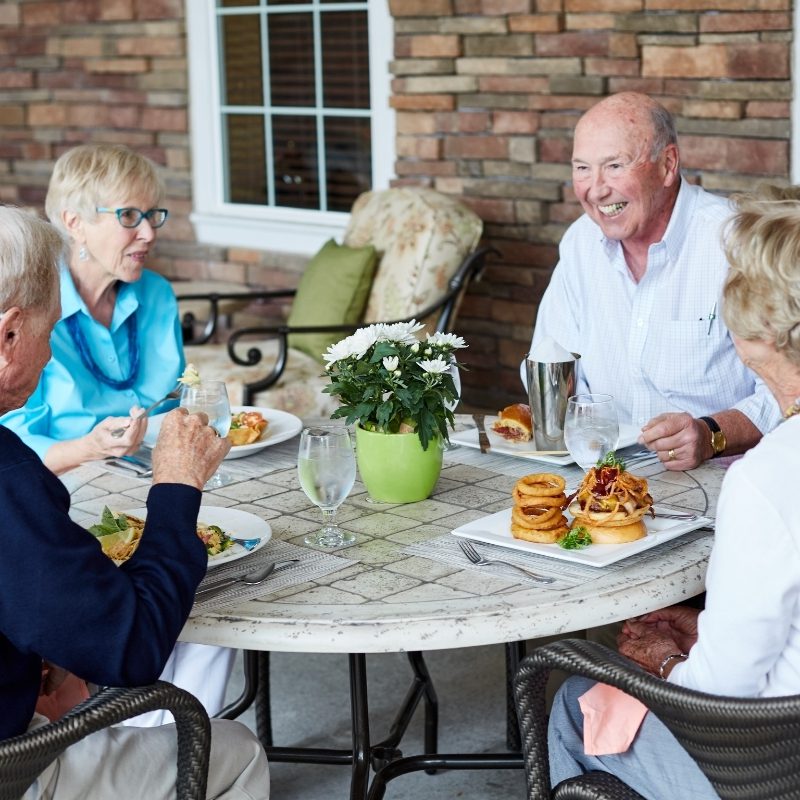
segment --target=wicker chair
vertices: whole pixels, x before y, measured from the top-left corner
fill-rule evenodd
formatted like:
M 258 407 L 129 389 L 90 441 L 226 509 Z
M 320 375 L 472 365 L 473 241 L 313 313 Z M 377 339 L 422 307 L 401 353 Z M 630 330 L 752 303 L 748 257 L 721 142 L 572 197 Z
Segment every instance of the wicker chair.
M 564 781 L 552 790 L 550 785 L 544 689 L 550 670 L 557 669 L 588 677 L 619 688 L 646 704 L 670 730 L 708 778 L 722 800 L 779 800 L 800 797 L 800 696 L 750 699 L 722 697 L 681 688 L 650 675 L 619 654 L 593 642 L 578 640 L 562 640 L 537 649 L 522 662 L 515 678 L 515 694 L 520 724 L 529 800 L 554 797 L 558 800 L 641 800 L 641 796 L 615 777 L 604 773 L 594 772 Z M 680 797 L 678 786 L 674 797 Z
M 18 800 L 44 769 L 68 747 L 89 735 L 109 726 L 142 713 L 158 709 L 168 709 L 175 717 L 178 741 L 176 797 L 180 800 L 205 800 L 206 794 L 210 741 L 210 724 L 205 710 L 195 697 L 171 684 L 160 681 L 148 686 L 133 688 L 106 688 L 81 703 L 59 720 L 21 735 L 0 742 L 0 800 Z

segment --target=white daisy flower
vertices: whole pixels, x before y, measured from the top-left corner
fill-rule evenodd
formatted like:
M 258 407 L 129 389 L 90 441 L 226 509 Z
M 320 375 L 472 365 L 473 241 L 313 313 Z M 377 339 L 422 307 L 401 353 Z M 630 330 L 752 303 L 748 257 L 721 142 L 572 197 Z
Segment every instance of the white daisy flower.
M 419 367 L 426 372 L 433 374 L 442 374 L 446 372 L 450 369 L 450 365 L 443 358 L 438 358 L 434 359 L 430 359 L 422 360 L 418 362 Z

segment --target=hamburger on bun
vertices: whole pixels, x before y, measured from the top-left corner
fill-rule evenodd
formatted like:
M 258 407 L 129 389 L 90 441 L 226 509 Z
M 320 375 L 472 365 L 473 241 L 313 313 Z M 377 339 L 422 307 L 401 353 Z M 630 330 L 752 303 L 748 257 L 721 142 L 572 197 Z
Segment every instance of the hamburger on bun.
M 569 505 L 568 509 L 574 518 L 571 528 L 584 527 L 595 544 L 616 544 L 634 541 L 647 535 L 642 517 L 648 512 L 652 513 L 652 500 L 646 479 L 637 477 L 626 471 L 624 463 L 616 458 L 615 453 L 609 453 L 598 465 L 588 471 Z
M 496 433 L 509 441 L 520 442 L 530 441 L 532 437 L 532 423 L 530 406 L 522 403 L 517 403 L 508 406 L 498 413 L 498 418 L 492 425 L 492 430 Z

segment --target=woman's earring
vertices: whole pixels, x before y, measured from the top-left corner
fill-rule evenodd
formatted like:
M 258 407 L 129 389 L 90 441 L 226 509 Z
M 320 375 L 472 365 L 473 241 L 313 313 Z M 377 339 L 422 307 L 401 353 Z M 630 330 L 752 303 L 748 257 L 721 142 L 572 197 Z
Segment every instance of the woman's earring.
M 84 261 L 88 260 L 88 252 L 85 246 L 81 246 L 78 254 L 79 260 Z

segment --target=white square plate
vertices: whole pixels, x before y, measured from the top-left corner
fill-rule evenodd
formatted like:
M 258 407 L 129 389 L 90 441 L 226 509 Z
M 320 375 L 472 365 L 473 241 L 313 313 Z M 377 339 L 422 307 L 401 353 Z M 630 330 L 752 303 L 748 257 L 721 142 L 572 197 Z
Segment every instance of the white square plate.
M 491 447 L 491 452 L 515 456 L 521 458 L 565 466 L 574 463 L 574 459 L 568 453 L 562 456 L 540 455 L 536 453 L 534 441 L 522 442 L 512 442 L 505 439 L 491 429 L 492 424 L 497 420 L 497 416 L 485 416 L 485 426 Z M 473 427 L 456 433 L 451 434 L 449 438 L 451 443 L 479 449 L 478 429 Z M 641 429 L 629 424 L 620 424 L 620 435 L 617 450 L 636 444 Z
M 454 535 L 474 540 L 591 566 L 602 567 L 653 547 L 683 534 L 713 523 L 709 517 L 699 516 L 694 520 L 679 521 L 663 518 L 644 517 L 647 535 L 641 539 L 629 543 L 604 545 L 594 544 L 580 550 L 567 550 L 556 544 L 539 544 L 516 539 L 510 533 L 511 513 L 510 508 L 463 525 L 452 531 Z

